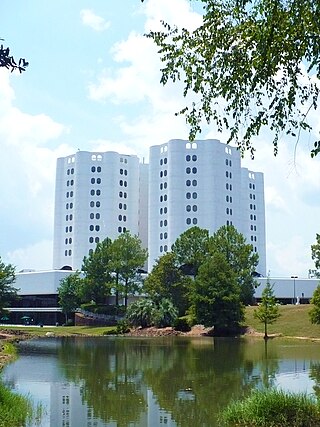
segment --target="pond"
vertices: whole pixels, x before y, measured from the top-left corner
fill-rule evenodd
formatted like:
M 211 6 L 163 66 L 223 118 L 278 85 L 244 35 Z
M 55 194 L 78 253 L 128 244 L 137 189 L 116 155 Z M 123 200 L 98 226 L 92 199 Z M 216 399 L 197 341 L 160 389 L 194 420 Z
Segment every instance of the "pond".
M 251 389 L 276 386 L 286 390 L 303 392 L 320 395 L 320 343 L 281 339 L 269 340 L 266 346 L 263 339 L 228 339 L 171 337 L 150 339 L 113 337 L 87 338 L 80 337 L 63 338 L 48 338 L 21 342 L 19 346 L 20 359 L 5 368 L 2 375 L 5 382 L 21 393 L 29 393 L 36 403 L 41 401 L 46 411 L 39 426 L 66 427 L 177 427 L 218 427 L 217 413 L 233 399 L 247 395 Z

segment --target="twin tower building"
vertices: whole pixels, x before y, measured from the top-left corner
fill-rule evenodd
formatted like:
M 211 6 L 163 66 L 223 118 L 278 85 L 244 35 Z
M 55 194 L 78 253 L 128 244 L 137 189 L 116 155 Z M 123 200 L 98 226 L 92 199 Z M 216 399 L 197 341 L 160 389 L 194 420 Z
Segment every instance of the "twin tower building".
M 192 142 L 176 139 L 150 148 L 149 164 L 141 163 L 136 155 L 125 155 L 114 152 L 93 152 L 79 151 L 72 155 L 57 160 L 55 206 L 53 265 L 56 270 L 69 265 L 73 270 L 81 268 L 83 259 L 96 245 L 107 237 L 114 239 L 121 233 L 127 230 L 132 234 L 138 235 L 144 247 L 148 248 L 148 270 L 150 272 L 157 258 L 170 250 L 177 237 L 189 228 L 195 226 L 208 229 L 211 234 L 223 225 L 233 225 L 245 236 L 247 241 L 259 255 L 258 273 L 266 275 L 265 207 L 263 174 L 241 167 L 240 152 L 235 148 L 224 144 L 217 140 L 199 140 Z

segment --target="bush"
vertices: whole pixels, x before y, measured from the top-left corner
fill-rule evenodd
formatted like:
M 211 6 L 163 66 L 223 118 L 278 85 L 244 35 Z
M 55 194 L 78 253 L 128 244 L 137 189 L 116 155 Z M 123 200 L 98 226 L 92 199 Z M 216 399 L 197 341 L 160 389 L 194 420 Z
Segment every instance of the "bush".
M 129 324 L 127 320 L 125 319 L 121 319 L 123 320 L 118 321 L 116 328 L 116 333 L 119 334 L 124 334 L 129 332 L 130 330 Z
M 307 396 L 306 394 L 297 394 L 271 389 L 272 390 L 255 391 L 243 401 L 231 403 L 221 414 L 221 419 L 222 425 L 230 427 L 234 426 L 243 427 L 318 427 L 320 424 L 320 409 L 315 399 Z
M 102 314 L 112 316 L 122 316 L 125 314 L 126 308 L 125 306 L 108 305 L 104 304 L 97 304 L 85 303 L 87 304 L 82 304 L 81 307 L 84 310 L 89 311 L 96 314 Z
M 181 318 L 177 318 L 174 322 L 174 329 L 178 331 L 185 332 L 187 332 L 191 330 L 191 328 L 189 324 L 188 319 L 185 317 L 179 317 Z
M 126 316 L 128 321 L 131 325 L 136 326 L 147 327 L 152 325 L 156 312 L 156 308 L 154 303 L 149 299 L 141 299 L 132 303 L 128 306 Z

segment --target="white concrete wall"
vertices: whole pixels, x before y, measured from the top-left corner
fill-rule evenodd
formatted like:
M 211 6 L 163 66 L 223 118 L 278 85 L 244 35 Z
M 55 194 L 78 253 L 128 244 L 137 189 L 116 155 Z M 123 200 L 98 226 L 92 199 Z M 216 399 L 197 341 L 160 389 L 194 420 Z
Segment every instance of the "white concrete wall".
M 26 272 L 16 273 L 16 280 L 13 285 L 16 288 L 18 288 L 18 294 L 22 296 L 23 295 L 36 295 L 57 294 L 57 290 L 60 284 L 60 280 L 61 280 L 73 273 L 75 271 L 59 270 L 51 270 L 49 271 Z
M 59 269 L 65 265 L 69 265 L 74 269 L 81 269 L 83 257 L 88 255 L 89 251 L 95 248 L 97 243 L 107 237 L 114 239 L 123 231 L 128 230 L 133 234 L 139 234 L 139 160 L 137 156 L 122 155 L 115 152 L 91 152 L 79 151 L 73 155 L 57 159 L 55 212 L 53 268 Z
M 294 280 L 293 278 L 270 278 L 270 283 L 273 285 L 274 295 L 278 298 L 294 299 L 294 293 L 296 298 L 306 298 L 310 299 L 312 296 L 314 291 L 320 282 L 319 279 L 298 278 Z M 266 276 L 262 278 L 257 278 L 257 280 L 260 284 L 256 290 L 254 297 L 261 298 L 262 292 L 265 287 L 267 280 Z
M 184 140 L 170 140 L 168 143 L 150 147 L 149 186 L 149 237 L 148 242 L 149 254 L 148 271 L 151 271 L 156 259 L 164 253 L 170 250 L 177 237 L 187 229 L 195 225 L 209 230 L 210 234 L 214 233 L 221 225 L 232 224 L 246 237 L 248 243 L 256 243 L 252 246 L 259 253 L 260 261 L 257 271 L 262 274 L 266 275 L 265 224 L 265 214 L 263 178 L 263 174 L 249 171 L 241 168 L 240 154 L 237 149 L 226 145 L 217 140 L 198 140 L 191 143 Z M 255 218 L 254 225 L 259 224 L 254 233 L 250 226 L 253 222 L 253 214 Z M 254 191 L 254 205 L 250 195 Z M 251 181 L 255 182 L 253 190 Z

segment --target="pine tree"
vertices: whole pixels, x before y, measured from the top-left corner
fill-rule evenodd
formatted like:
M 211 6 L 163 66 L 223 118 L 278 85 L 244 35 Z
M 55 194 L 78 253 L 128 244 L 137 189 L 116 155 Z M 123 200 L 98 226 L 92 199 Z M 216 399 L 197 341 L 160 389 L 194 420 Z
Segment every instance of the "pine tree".
M 262 323 L 264 324 L 264 338 L 266 339 L 268 338 L 267 327 L 270 324 L 274 323 L 280 315 L 279 310 L 275 296 L 274 297 L 273 284 L 272 286 L 268 277 L 266 285 L 262 293 L 261 303 L 258 307 L 254 312 L 254 317 L 258 319 Z

